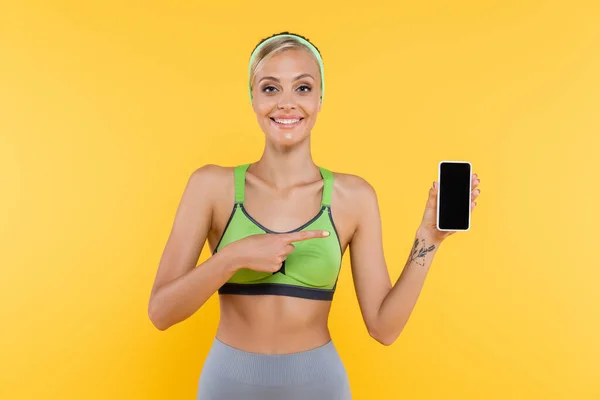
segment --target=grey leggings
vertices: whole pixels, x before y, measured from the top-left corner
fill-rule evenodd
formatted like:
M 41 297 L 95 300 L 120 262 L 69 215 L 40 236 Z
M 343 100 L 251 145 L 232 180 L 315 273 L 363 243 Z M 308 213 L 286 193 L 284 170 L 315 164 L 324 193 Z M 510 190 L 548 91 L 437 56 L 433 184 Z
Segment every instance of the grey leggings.
M 307 400 L 351 400 L 351 393 L 347 373 L 333 342 L 329 342 L 317 348 L 297 353 L 272 355 L 246 352 L 229 346 L 215 338 L 205 362 L 199 378 L 197 400 Z

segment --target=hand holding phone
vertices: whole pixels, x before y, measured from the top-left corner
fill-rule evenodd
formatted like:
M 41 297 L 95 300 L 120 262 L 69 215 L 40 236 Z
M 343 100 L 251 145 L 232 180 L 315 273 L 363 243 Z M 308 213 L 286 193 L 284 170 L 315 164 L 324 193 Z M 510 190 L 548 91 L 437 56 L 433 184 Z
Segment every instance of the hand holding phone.
M 438 231 L 469 231 L 471 222 L 473 180 L 471 163 L 467 161 L 440 161 L 438 169 L 437 214 L 436 223 Z
M 438 169 L 438 180 L 434 182 L 430 189 L 422 221 L 418 229 L 418 235 L 432 243 L 439 244 L 451 235 L 458 231 L 466 231 L 470 229 L 471 213 L 475 206 L 480 191 L 478 187 L 481 181 L 476 174 L 472 174 L 471 164 L 466 161 L 440 161 Z

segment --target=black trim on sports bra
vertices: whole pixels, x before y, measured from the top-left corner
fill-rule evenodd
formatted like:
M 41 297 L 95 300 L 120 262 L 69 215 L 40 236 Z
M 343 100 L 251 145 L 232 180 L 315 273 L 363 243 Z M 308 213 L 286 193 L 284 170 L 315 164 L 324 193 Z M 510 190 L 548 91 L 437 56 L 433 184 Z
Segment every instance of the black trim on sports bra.
M 252 217 L 246 209 L 243 204 L 240 204 L 240 208 L 247 218 L 261 229 L 268 233 L 277 234 L 281 234 L 297 232 L 303 229 L 318 219 L 325 210 L 325 206 L 322 206 L 318 213 L 308 221 L 300 226 L 292 230 L 283 232 L 274 231 L 264 226 Z
M 334 291 L 336 289 L 323 289 L 300 287 L 284 284 L 273 283 L 249 284 L 226 283 L 219 288 L 218 293 L 223 294 L 250 295 L 274 295 L 294 297 L 315 300 L 324 300 L 328 301 L 333 299 Z
M 330 206 L 323 206 L 327 208 L 328 214 L 330 221 L 335 233 L 340 250 L 342 256 L 343 258 L 343 251 L 341 243 L 341 240 L 337 230 L 335 222 L 334 222 Z
M 234 203 L 233 207 L 228 220 L 224 229 L 214 249 L 212 254 L 215 255 L 224 237 L 226 232 L 229 227 L 234 216 L 239 203 Z

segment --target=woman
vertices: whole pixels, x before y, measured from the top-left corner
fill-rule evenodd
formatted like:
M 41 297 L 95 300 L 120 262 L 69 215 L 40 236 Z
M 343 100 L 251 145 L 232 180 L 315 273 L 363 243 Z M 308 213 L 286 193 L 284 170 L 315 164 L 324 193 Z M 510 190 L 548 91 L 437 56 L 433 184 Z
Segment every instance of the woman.
M 391 345 L 401 332 L 413 309 L 434 256 L 443 240 L 452 233 L 436 230 L 436 203 L 437 187 L 433 184 L 406 266 L 397 282 L 392 286 L 384 258 L 377 198 L 372 186 L 360 177 L 331 171 L 316 165 L 311 156 L 310 135 L 321 107 L 324 91 L 323 66 L 319 50 L 303 37 L 285 32 L 263 40 L 252 53 L 249 69 L 249 90 L 253 109 L 266 138 L 264 152 L 258 161 L 233 167 L 204 165 L 191 174 L 183 195 L 158 269 L 149 304 L 149 317 L 158 329 L 164 330 L 194 314 L 215 292 L 219 292 L 220 318 L 217 332 L 199 379 L 198 400 L 233 399 L 311 399 L 344 400 L 352 398 L 346 371 L 329 334 L 327 320 L 344 252 L 349 247 L 354 282 L 363 318 L 370 335 L 383 345 Z M 211 258 L 194 268 L 206 239 L 213 253 Z M 472 208 L 480 191 L 474 189 Z M 473 175 L 473 188 L 480 183 Z

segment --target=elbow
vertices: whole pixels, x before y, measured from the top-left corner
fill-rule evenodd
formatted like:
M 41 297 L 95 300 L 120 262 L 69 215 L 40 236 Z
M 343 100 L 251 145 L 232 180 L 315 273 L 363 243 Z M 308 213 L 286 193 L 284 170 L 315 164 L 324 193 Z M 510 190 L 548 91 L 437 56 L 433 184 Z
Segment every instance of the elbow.
M 397 337 L 387 336 L 375 336 L 371 335 L 373 339 L 377 341 L 379 343 L 384 346 L 391 346 L 395 341 Z
M 171 326 L 154 319 L 151 316 L 151 321 L 154 327 L 160 331 L 165 331 Z
M 154 327 L 160 331 L 165 331 L 172 325 L 167 322 L 163 312 L 160 309 L 155 299 L 151 299 L 149 303 L 148 310 L 148 316 L 150 320 Z
M 375 330 L 369 330 L 369 334 L 373 339 L 379 343 L 384 346 L 391 346 L 396 341 L 400 334 L 400 332 L 390 332 Z

